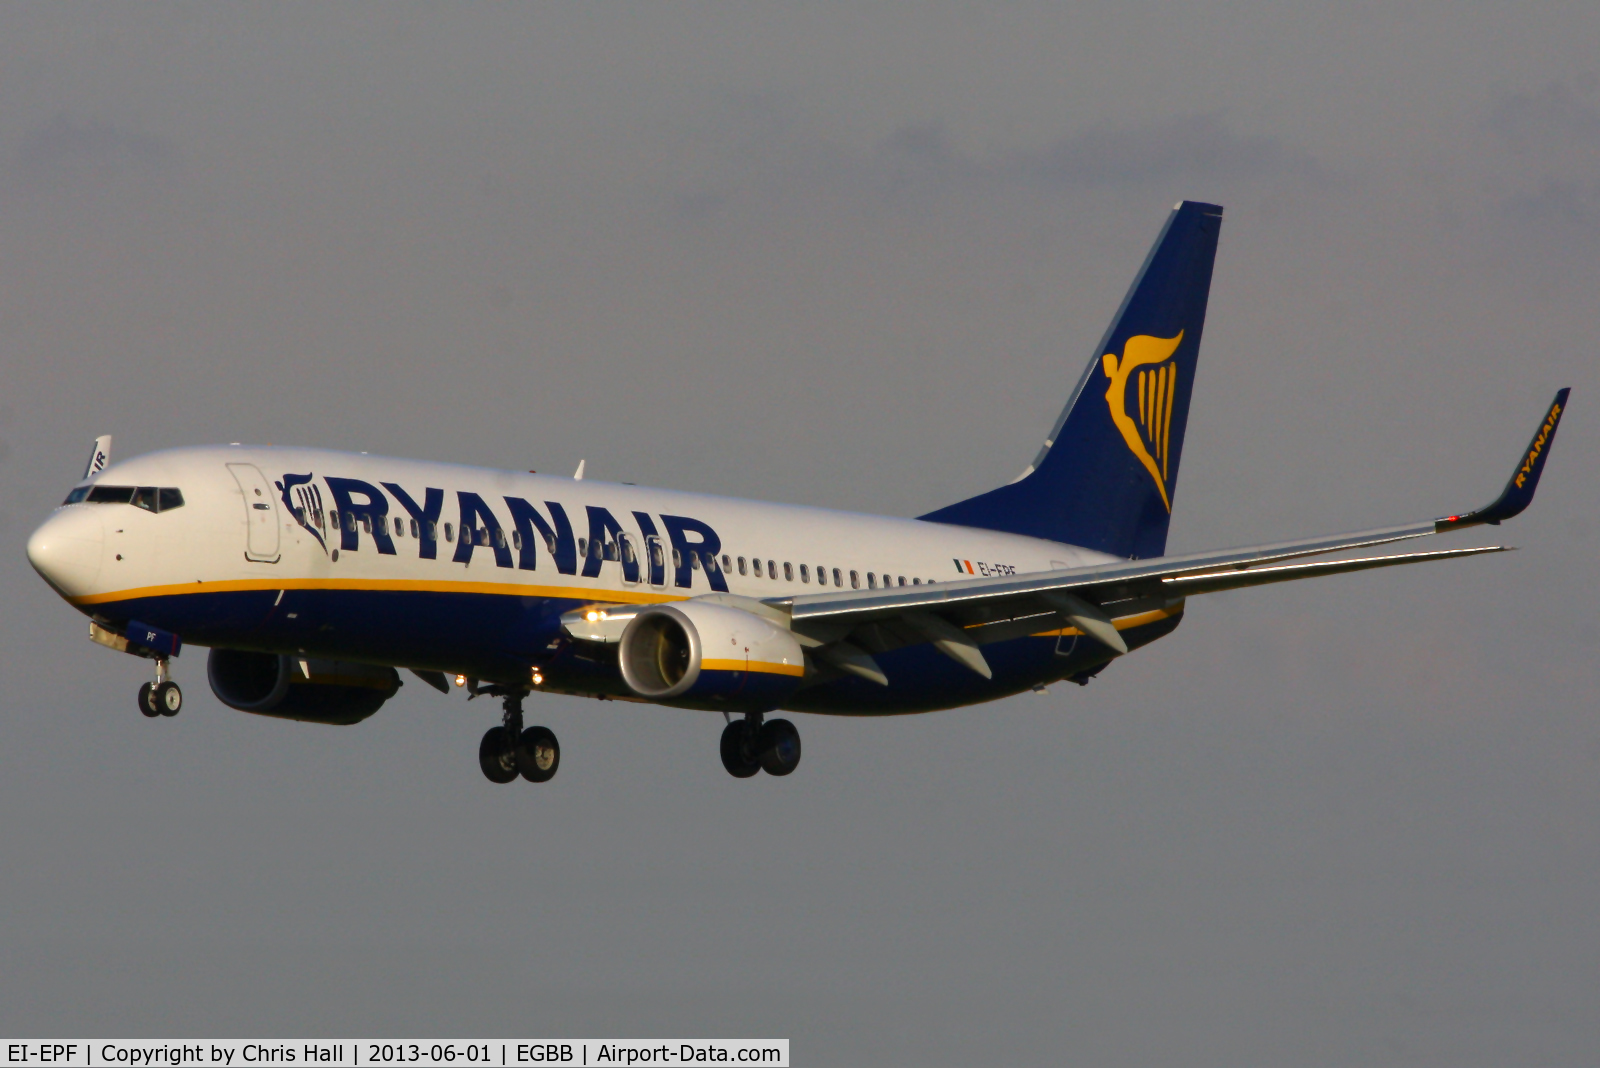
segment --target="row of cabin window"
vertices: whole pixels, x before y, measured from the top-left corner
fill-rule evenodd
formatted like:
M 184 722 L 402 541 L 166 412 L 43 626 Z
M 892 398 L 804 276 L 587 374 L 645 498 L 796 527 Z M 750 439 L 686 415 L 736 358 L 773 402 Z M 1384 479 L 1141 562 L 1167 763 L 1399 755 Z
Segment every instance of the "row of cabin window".
M 577 543 L 578 555 L 634 563 L 634 554 L 630 542 L 601 542 L 580 538 Z M 721 571 L 730 572 L 736 565 L 739 575 L 763 576 L 763 561 L 758 558 L 732 557 L 725 553 L 720 560 Z M 690 563 L 694 570 L 706 569 L 707 573 L 717 571 L 720 563 L 714 554 L 690 553 Z M 418 520 L 394 517 L 394 529 L 396 537 L 405 537 L 408 525 L 411 538 L 418 538 L 421 532 Z M 882 574 L 881 585 L 885 588 L 908 585 L 907 577 Z M 489 528 L 479 528 L 476 532 L 476 544 L 487 547 L 492 543 Z M 829 568 L 819 565 L 815 570 L 817 584 L 825 586 L 829 584 Z M 353 533 L 359 522 L 354 512 L 345 512 L 343 527 Z M 802 562 L 798 569 L 801 584 L 810 584 L 812 569 Z M 505 532 L 497 528 L 492 534 L 494 547 L 506 548 Z M 844 586 L 844 575 L 840 568 L 831 568 L 832 584 L 837 587 Z M 793 583 L 796 568 L 788 561 L 782 564 L 784 579 Z M 866 584 L 869 589 L 879 588 L 880 576 L 873 572 L 866 572 Z M 850 588 L 861 589 L 861 576 L 857 570 L 849 570 Z M 778 562 L 768 559 L 766 563 L 766 576 L 775 579 L 778 573 Z M 445 521 L 443 531 L 446 542 L 454 542 L 454 525 Z M 521 531 L 513 531 L 511 539 L 512 547 L 521 550 Z M 367 533 L 371 533 L 371 518 L 363 515 L 358 524 Z M 680 550 L 674 549 L 672 553 L 674 568 L 683 566 Z M 556 546 L 552 537 L 545 539 L 547 551 L 554 556 Z M 430 535 L 437 539 L 437 529 L 431 521 L 428 525 Z M 908 584 L 921 585 L 924 580 L 915 576 Z M 658 567 L 664 563 L 658 558 L 651 562 Z M 296 512 L 304 519 L 303 508 Z M 653 552 L 659 552 L 659 547 L 652 545 Z M 337 524 L 338 513 L 332 513 Z
M 738 575 L 752 574 L 756 577 L 763 577 L 762 561 L 758 558 L 747 559 L 742 556 L 731 558 L 729 554 L 723 554 L 720 562 L 722 571 L 730 573 L 736 562 Z M 896 585 L 896 576 L 866 572 L 866 588 L 874 589 L 879 587 L 888 588 Z M 824 586 L 829 584 L 829 567 L 819 566 L 814 569 L 817 583 Z M 809 584 L 812 579 L 812 569 L 802 562 L 798 569 L 801 584 Z M 844 586 L 844 573 L 838 568 L 831 568 L 832 584 L 837 587 Z M 861 573 L 851 569 L 848 573 L 851 588 L 860 589 L 862 584 Z M 785 581 L 794 582 L 795 569 L 791 562 L 785 561 L 782 566 Z M 766 560 L 766 577 L 776 579 L 778 573 L 776 561 Z M 705 556 L 705 567 L 709 572 L 717 569 L 718 559 L 708 552 Z M 691 553 L 691 565 L 697 569 L 701 567 L 700 554 Z M 679 552 L 673 550 L 674 566 L 681 566 Z M 906 576 L 898 576 L 898 586 L 907 586 L 908 582 Z M 925 581 L 920 578 L 911 578 L 909 585 L 921 585 Z M 931 584 L 935 581 L 928 578 L 927 583 Z

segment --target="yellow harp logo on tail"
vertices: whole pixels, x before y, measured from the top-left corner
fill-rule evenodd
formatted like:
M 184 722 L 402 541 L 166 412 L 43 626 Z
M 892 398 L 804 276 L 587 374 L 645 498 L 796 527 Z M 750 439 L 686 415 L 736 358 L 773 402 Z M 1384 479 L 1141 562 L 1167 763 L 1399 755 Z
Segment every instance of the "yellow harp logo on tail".
M 1111 417 L 1131 452 L 1138 458 L 1154 480 L 1169 513 L 1172 509 L 1167 485 L 1170 451 L 1170 433 L 1178 371 L 1177 362 L 1170 359 L 1184 337 L 1181 330 L 1177 336 L 1165 339 L 1144 335 L 1133 336 L 1126 341 L 1121 359 L 1111 352 L 1102 356 L 1103 368 L 1110 382 L 1106 395 Z M 1131 384 L 1137 389 L 1137 422 L 1128 412 L 1126 394 Z

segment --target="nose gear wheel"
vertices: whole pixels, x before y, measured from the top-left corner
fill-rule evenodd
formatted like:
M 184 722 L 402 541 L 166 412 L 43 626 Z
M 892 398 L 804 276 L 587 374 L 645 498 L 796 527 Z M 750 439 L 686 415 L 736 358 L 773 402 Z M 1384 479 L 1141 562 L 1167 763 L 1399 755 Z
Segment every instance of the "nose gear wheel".
M 177 684 L 168 677 L 169 667 L 167 658 L 157 658 L 156 663 L 156 681 L 142 684 L 138 694 L 138 703 L 141 713 L 148 718 L 176 716 L 181 709 L 183 699 L 181 690 Z

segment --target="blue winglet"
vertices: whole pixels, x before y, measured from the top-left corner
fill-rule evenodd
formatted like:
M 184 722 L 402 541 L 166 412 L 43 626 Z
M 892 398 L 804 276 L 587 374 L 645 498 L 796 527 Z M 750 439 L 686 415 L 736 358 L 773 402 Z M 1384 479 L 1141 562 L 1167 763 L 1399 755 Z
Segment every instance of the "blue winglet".
M 1470 513 L 1442 518 L 1436 521 L 1436 531 L 1440 532 L 1482 524 L 1496 525 L 1521 513 L 1531 502 L 1550 451 L 1557 428 L 1566 407 L 1570 386 L 1559 390 L 1517 467 L 1500 496 L 1488 506 Z

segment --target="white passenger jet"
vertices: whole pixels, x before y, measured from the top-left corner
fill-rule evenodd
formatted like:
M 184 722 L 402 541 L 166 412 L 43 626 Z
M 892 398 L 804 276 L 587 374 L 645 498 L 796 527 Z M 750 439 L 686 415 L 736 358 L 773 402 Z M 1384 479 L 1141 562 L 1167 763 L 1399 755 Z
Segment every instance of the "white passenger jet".
M 732 776 L 789 775 L 801 757 L 799 732 L 775 710 L 845 715 L 895 715 L 985 702 L 1061 680 L 1085 683 L 1108 663 L 1173 631 L 1189 596 L 1295 579 L 1501 551 L 1500 545 L 1305 563 L 1301 559 L 1509 519 L 1530 504 L 1569 392 L 1559 391 L 1500 497 L 1479 511 L 1391 528 L 1183 556 L 1164 556 L 1222 209 L 1188 201 L 1175 207 L 1033 464 L 1014 482 L 915 519 L 878 517 L 582 480 L 311 449 L 235 445 L 173 449 L 109 464 L 110 438 L 99 438 L 84 477 L 27 543 L 32 566 L 88 619 L 93 641 L 155 662 L 137 702 L 145 716 L 177 714 L 183 699 L 169 666 L 184 644 L 209 647 L 209 685 L 234 710 L 317 723 L 350 725 L 370 717 L 399 688 L 401 668 L 447 694 L 450 683 L 503 699 L 503 717 L 480 742 L 480 769 L 493 782 L 549 780 L 559 768 L 560 745 L 547 727 L 523 727 L 523 699 L 541 691 L 723 712 L 721 759 Z

